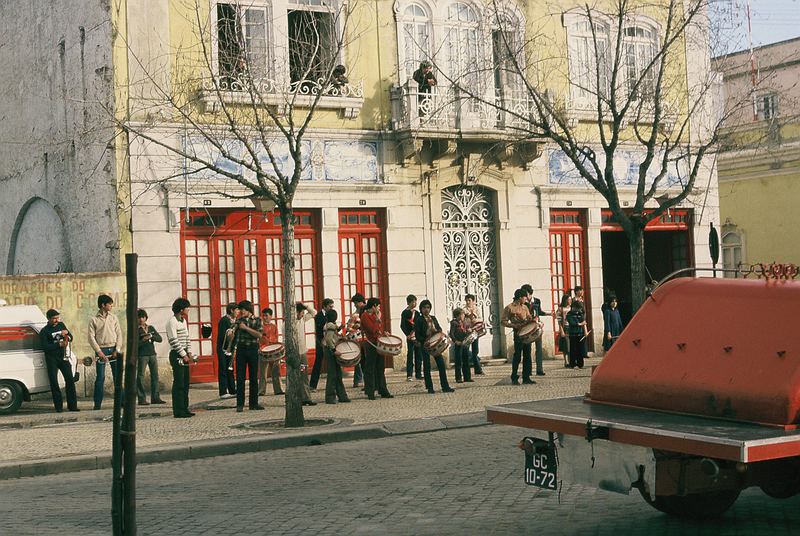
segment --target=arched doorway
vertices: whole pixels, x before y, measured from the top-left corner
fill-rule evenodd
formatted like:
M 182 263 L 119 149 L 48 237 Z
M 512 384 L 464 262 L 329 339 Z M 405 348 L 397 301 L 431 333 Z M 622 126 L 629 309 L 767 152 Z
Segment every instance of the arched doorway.
M 38 196 L 28 201 L 22 208 L 17 218 L 11 239 L 7 270 L 10 275 L 72 272 L 72 265 L 69 246 L 61 218 L 51 204 Z
M 444 189 L 441 195 L 444 265 L 446 280 L 446 303 L 449 317 L 452 309 L 463 305 L 465 294 L 475 294 L 483 319 L 490 333 L 480 339 L 480 352 L 482 356 L 500 354 L 499 306 L 498 302 L 495 209 L 494 191 L 476 186 L 455 186 Z

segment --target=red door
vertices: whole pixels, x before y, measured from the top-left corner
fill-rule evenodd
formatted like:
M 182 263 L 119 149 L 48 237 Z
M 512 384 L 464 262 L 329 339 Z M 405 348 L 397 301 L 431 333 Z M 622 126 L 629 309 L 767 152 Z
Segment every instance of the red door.
M 578 210 L 550 210 L 550 232 L 549 239 L 551 282 L 552 311 L 556 310 L 560 304 L 562 296 L 578 285 L 584 288 L 584 297 L 587 314 L 587 322 L 591 324 L 588 284 L 588 280 L 586 276 L 586 219 L 585 212 Z M 554 321 L 554 338 L 557 346 L 558 336 L 557 327 Z
M 375 210 L 339 210 L 339 248 L 341 283 L 341 314 L 346 318 L 351 312 L 350 297 L 360 291 L 366 298 L 375 297 L 381 299 L 382 315 L 385 329 L 390 330 L 388 323 L 389 315 L 385 263 L 386 256 L 384 232 L 384 219 L 382 214 Z
M 215 326 L 225 311 L 226 304 L 246 299 L 252 301 L 257 312 L 269 305 L 274 311 L 279 331 L 282 337 L 284 313 L 283 309 L 280 217 L 270 213 L 266 217 L 254 211 L 190 212 L 190 223 L 183 222 L 182 260 L 184 293 L 191 304 L 189 319 L 190 338 L 199 358 L 198 366 L 192 373 L 192 382 L 216 381 L 217 367 L 214 351 L 217 335 Z M 319 251 L 316 214 L 296 213 L 295 241 L 296 279 L 296 298 L 305 302 L 314 302 L 319 286 L 316 276 Z M 213 332 L 212 339 L 201 339 L 201 324 L 212 324 Z M 309 348 L 313 348 L 313 328 L 307 335 Z

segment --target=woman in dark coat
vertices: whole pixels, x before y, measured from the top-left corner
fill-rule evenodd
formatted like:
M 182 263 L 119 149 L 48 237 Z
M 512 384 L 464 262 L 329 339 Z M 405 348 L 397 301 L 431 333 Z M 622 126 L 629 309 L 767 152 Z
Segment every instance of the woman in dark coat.
M 624 327 L 621 318 L 620 313 L 617 307 L 618 302 L 616 297 L 612 297 L 609 301 L 608 306 L 604 311 L 604 327 L 603 346 L 605 351 L 608 351 L 615 342 L 621 333 Z

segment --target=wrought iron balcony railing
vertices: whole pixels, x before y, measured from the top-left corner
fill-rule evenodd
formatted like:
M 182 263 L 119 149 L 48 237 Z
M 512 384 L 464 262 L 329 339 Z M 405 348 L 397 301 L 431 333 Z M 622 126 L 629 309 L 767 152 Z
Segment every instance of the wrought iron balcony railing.
M 529 131 L 532 105 L 525 91 L 499 91 L 494 89 L 484 93 L 486 97 L 478 98 L 465 94 L 456 87 L 433 87 L 430 92 L 421 92 L 414 81 L 410 81 L 392 90 L 393 128 L 397 130 L 442 131 L 452 131 L 473 132 L 477 134 L 498 131 L 505 131 L 505 135 L 523 134 Z
M 363 105 L 364 99 L 364 85 L 362 80 L 354 83 L 346 82 L 331 82 L 327 83 L 323 80 L 305 80 L 287 83 L 267 78 L 253 78 L 242 75 L 238 76 L 216 75 L 213 79 L 209 78 L 203 81 L 201 96 L 208 109 L 215 110 L 219 108 L 221 99 L 225 104 L 256 105 L 276 106 L 284 112 L 293 107 L 307 108 L 311 106 L 316 98 L 318 108 L 343 110 L 344 116 L 351 119 L 357 117 Z

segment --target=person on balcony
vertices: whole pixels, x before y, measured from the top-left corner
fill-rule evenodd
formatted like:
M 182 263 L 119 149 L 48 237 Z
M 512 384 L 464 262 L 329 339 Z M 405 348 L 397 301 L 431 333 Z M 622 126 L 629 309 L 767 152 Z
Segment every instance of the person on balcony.
M 418 85 L 418 107 L 420 116 L 425 115 L 430 112 L 432 102 L 431 95 L 433 87 L 437 85 L 437 81 L 432 71 L 433 67 L 430 61 L 422 61 L 418 69 L 411 75 Z
M 332 72 L 331 83 L 334 90 L 334 95 L 342 95 L 344 91 L 343 87 L 349 83 L 348 77 L 346 75 L 346 70 L 345 65 L 339 64 L 334 67 Z

